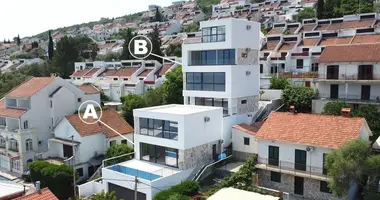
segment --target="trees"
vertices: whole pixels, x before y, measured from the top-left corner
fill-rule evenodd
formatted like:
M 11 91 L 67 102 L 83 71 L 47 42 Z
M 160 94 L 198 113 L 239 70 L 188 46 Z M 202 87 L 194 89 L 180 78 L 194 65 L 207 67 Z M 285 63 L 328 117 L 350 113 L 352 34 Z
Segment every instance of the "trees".
M 96 43 L 93 43 L 90 45 L 91 47 L 90 46 L 91 50 L 91 57 L 92 61 L 95 61 L 97 56 L 97 52 L 99 51 L 98 45 Z
M 103 189 L 102 192 L 97 194 L 92 195 L 91 198 L 93 200 L 117 200 L 117 198 L 114 191 L 110 193 L 105 193 Z
M 341 17 L 344 15 L 348 15 L 352 14 L 363 13 L 374 12 L 375 10 L 374 5 L 374 1 L 368 0 L 360 0 L 359 2 L 356 0 L 325 0 L 323 3 L 318 1 L 317 9 L 318 13 L 318 18 L 330 18 Z M 323 6 L 323 10 L 321 9 L 322 7 L 320 6 Z M 324 5 L 319 5 L 322 4 Z
M 185 26 L 184 25 L 183 31 L 188 33 L 189 32 L 195 32 L 199 31 L 199 25 L 196 23 L 192 23 L 192 24 Z
M 341 115 L 341 112 L 342 108 L 346 108 L 350 106 L 345 102 L 343 101 L 332 101 L 334 102 L 329 102 L 325 104 L 322 114 L 331 115 Z
M 291 86 L 291 85 L 288 80 L 287 78 L 282 77 L 278 77 L 274 75 L 273 75 L 270 80 L 270 89 L 275 89 L 284 90 L 286 87 Z
M 120 59 L 123 60 L 129 60 L 134 58 L 130 55 L 129 48 L 129 44 L 132 39 L 135 35 L 133 34 L 132 29 L 129 28 L 124 31 L 123 31 L 122 35 L 124 40 L 123 49 L 122 54 L 121 52 Z
M 182 45 L 180 44 L 170 44 L 165 51 L 165 52 L 167 56 L 171 56 L 182 57 Z
M 166 190 L 163 190 L 156 194 L 153 199 L 156 200 L 185 200 L 189 199 L 189 196 L 192 196 L 198 194 L 200 187 L 198 183 L 194 181 L 186 180 L 179 184 L 175 185 L 170 188 Z
M 300 22 L 302 22 L 303 19 L 307 19 L 316 17 L 316 13 L 317 14 L 315 9 L 313 8 L 307 7 L 305 8 L 299 12 L 298 17 L 297 15 L 297 20 Z
M 149 36 L 148 36 L 152 43 L 152 53 L 159 56 L 163 56 L 163 54 L 161 50 L 161 47 L 162 43 L 160 37 L 158 26 L 157 25 L 153 28 L 153 32 L 149 33 Z M 151 55 L 147 58 L 151 60 L 156 60 L 161 63 L 163 62 L 163 59 L 153 55 Z
M 207 15 L 211 15 L 212 9 L 212 5 L 216 5 L 220 3 L 220 1 L 218 0 L 196 0 L 197 3 L 200 9 L 203 13 Z
M 163 82 L 163 83 L 160 87 L 163 100 L 163 104 L 183 104 L 183 98 L 182 94 L 183 88 L 183 83 L 182 66 L 178 66 L 173 70 L 167 73 L 165 76 L 167 80 Z
M 37 41 L 35 41 L 31 43 L 32 49 L 38 48 L 39 45 Z
M 295 106 L 298 112 L 310 112 L 311 108 L 311 101 L 314 96 L 314 92 L 312 88 L 307 87 L 303 86 L 289 86 L 291 87 L 286 87 L 283 91 L 282 97 L 282 101 L 287 109 L 291 104 Z
M 48 56 L 49 60 L 53 60 L 52 59 L 54 55 L 54 45 L 53 40 L 51 35 L 51 31 L 49 29 L 49 35 L 48 50 Z
M 317 18 L 323 19 L 321 18 L 323 18 L 324 6 L 324 1 L 326 0 L 318 0 L 317 5 Z
M 13 88 L 17 86 L 29 78 L 28 76 L 16 71 L 17 72 L 1 73 L 0 74 L 0 99 L 9 91 Z
M 162 16 L 159 10 L 159 7 L 156 7 L 155 18 L 155 22 L 161 22 L 162 20 Z
M 334 195 L 341 197 L 347 193 L 349 189 L 353 184 L 357 184 L 366 190 L 371 183 L 380 175 L 379 168 L 380 170 L 380 155 L 371 155 L 371 148 L 369 144 L 365 141 L 360 138 L 355 140 L 348 142 L 338 149 L 333 151 L 327 155 L 326 160 L 325 166 L 327 170 L 327 174 L 329 179 L 329 187 Z M 367 175 L 369 179 L 369 183 L 367 183 Z
M 146 104 L 144 100 L 144 96 L 140 95 L 133 94 L 129 94 L 126 96 L 122 97 L 121 101 L 122 101 L 123 104 L 122 109 L 122 114 L 126 121 L 132 126 L 134 126 L 133 111 L 133 109 L 141 108 L 146 107 Z
M 131 153 L 135 150 L 126 144 L 114 144 L 107 149 L 106 154 L 106 158 L 110 158 L 123 155 L 130 153 Z M 122 157 L 114 159 L 107 161 L 107 166 L 110 165 L 122 162 L 128 160 L 132 158 L 131 156 L 126 156 Z
M 16 39 L 16 42 L 19 47 L 21 43 L 21 41 L 20 36 L 18 35 Z

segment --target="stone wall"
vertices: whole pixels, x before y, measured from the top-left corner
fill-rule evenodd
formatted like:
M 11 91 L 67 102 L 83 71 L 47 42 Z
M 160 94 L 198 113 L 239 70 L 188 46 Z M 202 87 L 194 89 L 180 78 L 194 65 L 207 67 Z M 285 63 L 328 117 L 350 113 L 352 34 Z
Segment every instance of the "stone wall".
M 348 199 L 346 198 L 339 198 L 335 197 L 331 194 L 322 192 L 320 192 L 320 181 L 318 180 L 308 178 L 304 178 L 304 196 L 296 195 L 294 193 L 294 176 L 292 175 L 285 174 L 281 174 L 281 183 L 274 182 L 270 180 L 270 171 L 263 170 L 259 170 L 258 175 L 258 185 L 264 187 L 289 193 L 290 195 L 290 200 L 299 200 L 303 199 L 316 200 L 339 200 Z
M 254 65 L 258 65 L 259 55 L 259 54 L 258 50 L 243 48 L 238 48 L 237 51 L 237 65 Z M 259 66 L 255 66 L 257 67 Z
M 259 95 L 255 96 L 241 98 L 238 98 L 237 107 L 237 114 L 244 114 L 257 111 L 259 106 Z M 246 100 L 246 103 L 244 104 L 242 104 L 242 100 Z
M 217 154 L 220 152 L 219 149 L 218 141 L 217 141 L 202 145 L 189 149 L 179 152 L 179 158 L 180 156 L 179 164 L 179 168 L 182 169 L 187 169 L 195 167 L 199 165 L 209 164 L 209 163 L 213 161 L 213 155 L 212 148 L 213 144 L 217 144 Z M 180 154 L 183 153 L 183 155 Z
M 233 151 L 233 153 L 232 154 L 234 158 L 240 161 L 245 161 L 250 158 L 253 154 L 254 153 L 250 153 L 238 151 Z

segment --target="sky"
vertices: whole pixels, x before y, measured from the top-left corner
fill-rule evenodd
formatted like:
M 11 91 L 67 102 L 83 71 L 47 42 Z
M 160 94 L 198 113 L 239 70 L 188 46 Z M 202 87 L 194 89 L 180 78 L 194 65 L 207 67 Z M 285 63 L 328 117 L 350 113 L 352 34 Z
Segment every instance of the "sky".
M 35 35 L 50 29 L 55 29 L 61 27 L 93 21 L 97 21 L 102 17 L 117 17 L 142 11 L 148 10 L 148 5 L 154 4 L 161 6 L 167 6 L 171 4 L 172 0 L 96 0 L 14 0 L 1 0 L 0 19 L 0 42 L 5 38 L 11 40 L 19 34 L 21 38 Z

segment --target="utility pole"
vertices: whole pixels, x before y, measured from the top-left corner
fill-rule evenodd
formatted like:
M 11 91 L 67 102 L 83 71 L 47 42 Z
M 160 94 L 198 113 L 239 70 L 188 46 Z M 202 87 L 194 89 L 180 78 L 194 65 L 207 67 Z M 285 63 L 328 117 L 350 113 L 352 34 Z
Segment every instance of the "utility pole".
M 134 196 L 134 200 L 137 200 L 138 194 L 137 190 L 137 186 L 139 181 L 136 175 L 135 178 L 135 185 L 134 192 L 135 190 Z
M 76 195 L 76 176 L 75 161 L 75 149 L 73 140 L 74 136 L 75 135 L 71 135 L 68 137 L 71 137 L 72 148 L 73 154 L 72 158 L 73 172 L 73 186 L 74 198 Z

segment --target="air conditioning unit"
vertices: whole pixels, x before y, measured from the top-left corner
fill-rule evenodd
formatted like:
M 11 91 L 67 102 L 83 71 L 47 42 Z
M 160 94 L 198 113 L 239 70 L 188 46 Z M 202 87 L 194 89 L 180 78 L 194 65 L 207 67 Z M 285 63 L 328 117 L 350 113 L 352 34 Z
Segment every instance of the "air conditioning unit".
M 306 151 L 311 152 L 315 149 L 313 148 L 315 147 L 309 146 L 307 148 L 306 146 Z
M 251 72 L 250 71 L 246 71 L 246 74 L 247 76 L 251 74 Z
M 210 121 L 210 117 L 204 117 L 204 122 L 209 122 Z

